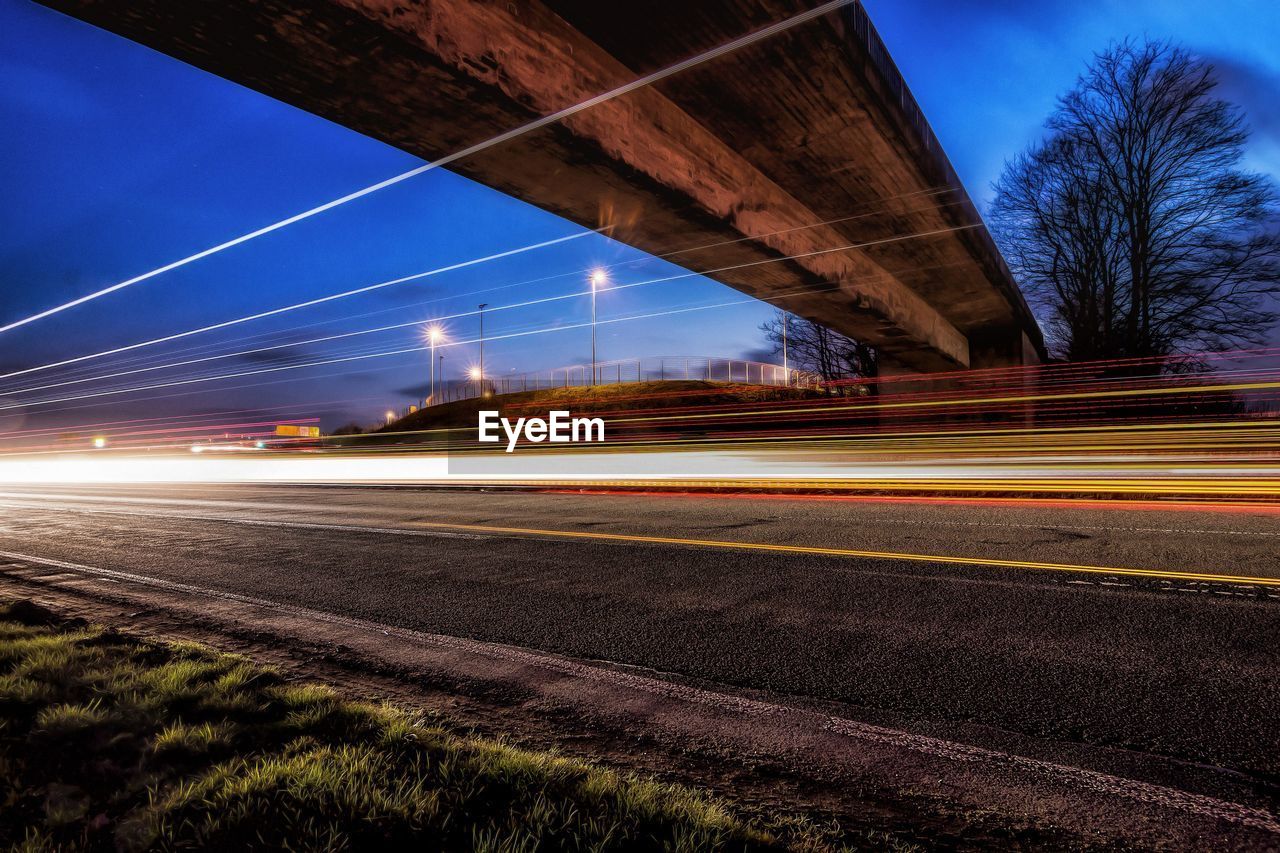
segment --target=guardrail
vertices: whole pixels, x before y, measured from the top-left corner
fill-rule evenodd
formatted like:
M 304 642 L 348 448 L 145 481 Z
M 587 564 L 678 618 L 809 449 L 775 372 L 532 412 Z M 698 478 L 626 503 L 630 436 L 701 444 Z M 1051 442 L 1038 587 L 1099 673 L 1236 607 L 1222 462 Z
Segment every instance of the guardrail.
M 453 380 L 441 384 L 434 400 L 430 398 L 422 401 L 423 407 L 490 394 L 503 394 L 561 388 L 651 382 L 696 380 L 783 387 L 818 387 L 821 380 L 816 374 L 752 360 L 686 356 L 665 356 L 616 360 L 596 363 L 594 379 L 591 364 L 572 365 L 541 371 L 486 377 L 482 379 Z

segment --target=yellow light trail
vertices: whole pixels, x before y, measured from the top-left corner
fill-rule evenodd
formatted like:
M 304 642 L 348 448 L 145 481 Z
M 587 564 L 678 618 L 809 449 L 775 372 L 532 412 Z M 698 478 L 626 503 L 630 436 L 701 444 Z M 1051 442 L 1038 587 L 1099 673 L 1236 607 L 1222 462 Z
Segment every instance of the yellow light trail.
M 682 546 L 713 549 L 742 550 L 789 554 L 880 559 L 909 562 L 920 562 L 1089 574 L 1139 577 L 1151 579 L 1239 584 L 1280 588 L 1280 578 L 1232 575 L 1214 573 L 1114 567 L 994 559 L 988 558 L 922 554 L 809 546 L 696 539 L 628 534 L 513 527 L 437 522 L 416 522 L 415 526 L 437 529 L 516 535 Z
M 783 414 L 791 415 L 839 412 L 853 409 L 869 412 L 898 409 L 909 409 L 1013 403 L 1037 403 L 1057 401 L 1202 393 L 1271 390 L 1280 389 L 1280 381 L 1214 384 L 1114 390 L 1091 390 L 1065 393 L 971 398 L 965 397 L 951 399 L 836 405 L 816 407 L 750 411 L 751 416 Z M 743 411 L 620 418 L 612 419 L 621 423 L 744 417 Z
M 775 478 L 669 478 L 556 479 L 516 478 L 487 482 L 562 488 L 606 487 L 647 488 L 812 490 L 817 489 L 867 492 L 882 491 L 971 492 L 1038 492 L 1194 495 L 1231 495 L 1264 497 L 1280 495 L 1280 479 L 1233 479 L 1216 481 L 1207 479 L 1019 478 L 904 478 L 900 479 L 822 478 L 797 479 Z

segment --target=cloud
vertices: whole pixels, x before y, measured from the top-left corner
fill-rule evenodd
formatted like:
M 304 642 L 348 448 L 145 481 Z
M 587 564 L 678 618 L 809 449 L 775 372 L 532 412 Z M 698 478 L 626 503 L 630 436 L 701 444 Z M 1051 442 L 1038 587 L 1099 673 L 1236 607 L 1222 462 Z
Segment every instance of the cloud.
M 407 386 L 400 388 L 394 389 L 393 394 L 415 398 L 421 398 L 427 396 L 430 392 L 430 382 L 420 384 Z
M 1255 140 L 1270 143 L 1280 141 L 1280 98 L 1276 97 L 1280 90 L 1280 73 L 1252 62 L 1240 58 L 1201 53 L 1201 57 L 1212 65 L 1219 80 L 1218 95 L 1242 108 L 1254 133 Z
M 772 348 L 752 348 L 743 351 L 739 357 L 745 360 L 766 363 L 773 363 L 775 359 L 780 358 L 780 354 L 774 352 Z

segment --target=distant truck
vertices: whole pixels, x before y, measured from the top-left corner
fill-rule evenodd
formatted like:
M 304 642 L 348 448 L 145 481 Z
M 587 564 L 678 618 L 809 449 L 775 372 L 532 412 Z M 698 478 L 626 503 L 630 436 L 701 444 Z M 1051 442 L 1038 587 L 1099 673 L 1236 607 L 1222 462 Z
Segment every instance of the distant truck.
M 260 444 L 258 446 L 279 449 L 305 449 L 316 448 L 320 446 L 321 431 L 319 425 L 289 424 L 277 424 L 274 428 L 274 437 Z
M 275 435 L 278 437 L 301 438 L 319 438 L 321 434 L 319 426 L 292 424 L 280 424 L 275 426 Z

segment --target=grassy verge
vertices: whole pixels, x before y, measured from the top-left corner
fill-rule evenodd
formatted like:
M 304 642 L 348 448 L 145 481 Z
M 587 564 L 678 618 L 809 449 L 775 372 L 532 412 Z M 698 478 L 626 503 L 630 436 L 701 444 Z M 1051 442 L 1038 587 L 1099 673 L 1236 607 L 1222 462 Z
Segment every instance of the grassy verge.
M 416 430 L 448 428 L 475 428 L 480 409 L 497 409 L 506 417 L 546 417 L 551 409 L 571 409 L 575 415 L 643 410 L 712 406 L 820 398 L 822 394 L 815 390 L 694 380 L 651 382 L 564 388 L 503 394 L 484 399 L 471 399 L 440 404 L 406 416 L 377 431 L 381 433 L 397 433 Z
M 768 828 L 699 792 L 452 730 L 435 720 L 386 706 L 348 701 L 321 685 L 286 683 L 277 673 L 241 658 L 194 646 L 143 640 L 75 622 L 63 622 L 35 605 L 20 603 L 0 607 L 0 845 L 29 850 L 258 849 L 439 849 L 454 850 L 775 849 L 785 846 L 822 847 L 822 838 L 807 825 L 778 823 Z

